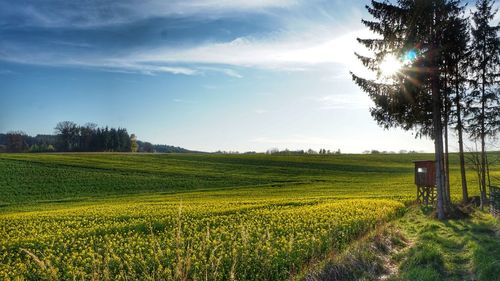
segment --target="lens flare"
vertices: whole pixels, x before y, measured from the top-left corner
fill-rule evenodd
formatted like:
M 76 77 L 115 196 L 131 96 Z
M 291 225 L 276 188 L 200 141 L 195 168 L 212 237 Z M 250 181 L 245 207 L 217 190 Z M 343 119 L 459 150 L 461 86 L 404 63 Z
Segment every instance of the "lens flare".
M 413 49 L 407 51 L 404 56 L 404 64 L 408 64 L 411 63 L 416 60 L 417 56 L 417 51 Z
M 380 70 L 383 76 L 388 77 L 392 76 L 393 75 L 399 71 L 402 65 L 401 61 L 398 60 L 394 55 L 390 54 L 386 56 L 385 56 L 383 60 L 380 65 Z

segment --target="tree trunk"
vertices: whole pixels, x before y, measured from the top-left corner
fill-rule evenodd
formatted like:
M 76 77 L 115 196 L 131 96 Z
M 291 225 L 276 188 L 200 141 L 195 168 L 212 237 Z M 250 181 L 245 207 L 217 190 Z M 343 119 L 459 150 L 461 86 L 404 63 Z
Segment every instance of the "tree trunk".
M 486 192 L 486 160 L 485 137 L 485 73 L 483 69 L 482 85 L 481 102 L 481 115 L 480 121 L 481 131 L 480 133 L 481 143 L 481 187 L 480 191 L 481 191 L 480 197 L 481 205 L 481 209 L 484 209 L 484 207 L 487 203 Z
M 460 168 L 461 172 L 462 192 L 462 202 L 467 204 L 468 200 L 468 195 L 466 175 L 465 166 L 465 162 L 463 142 L 463 132 L 461 114 L 461 110 L 460 97 L 458 81 L 457 81 L 455 87 L 456 85 L 456 100 L 457 120 L 458 138 L 459 148 Z M 458 70 L 457 72 L 457 78 L 458 80 Z
M 449 179 L 449 156 L 448 137 L 448 128 L 447 121 L 447 117 L 445 122 L 446 122 L 444 126 L 445 150 L 444 160 L 445 172 L 445 177 L 446 197 L 448 206 L 451 202 L 450 184 Z
M 444 130 L 444 147 L 445 151 L 443 159 L 443 165 L 445 173 L 445 181 L 444 179 L 445 187 L 445 209 L 451 202 L 450 190 L 449 175 L 449 150 L 448 143 L 449 145 L 448 136 L 448 132 L 449 110 L 450 112 L 448 100 L 449 95 L 448 88 L 448 76 L 447 74 L 448 70 L 446 69 L 444 80 L 445 85 L 444 90 L 445 88 L 445 96 L 443 105 L 444 109 L 444 116 L 443 120 Z
M 433 64 L 431 78 L 432 78 L 431 85 L 432 96 L 433 112 L 433 126 L 434 134 L 435 156 L 436 181 L 437 195 L 437 211 L 438 219 L 443 220 L 446 216 L 445 211 L 446 205 L 444 195 L 443 166 L 442 156 L 443 156 L 442 122 L 441 115 L 441 107 L 442 103 L 440 95 L 438 70 L 437 72 L 435 53 L 434 52 Z

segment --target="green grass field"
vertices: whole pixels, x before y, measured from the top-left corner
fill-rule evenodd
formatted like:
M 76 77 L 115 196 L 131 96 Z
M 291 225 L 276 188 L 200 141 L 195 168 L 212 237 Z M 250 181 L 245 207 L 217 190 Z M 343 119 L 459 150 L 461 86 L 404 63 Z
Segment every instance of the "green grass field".
M 413 181 L 413 160 L 432 159 L 432 155 L 316 155 L 294 156 L 181 154 L 148 155 L 143 154 L 0 154 L 0 273 L 0 280 L 207 280 L 247 279 L 282 280 L 299 271 L 308 260 L 320 258 L 333 250 L 343 249 L 352 241 L 377 225 L 400 215 L 405 204 L 414 200 L 416 191 Z M 456 156 L 452 155 L 451 179 L 453 198 L 460 199 L 459 176 Z M 492 176 L 500 177 L 500 169 L 492 166 Z M 475 177 L 469 173 L 470 188 L 475 187 Z

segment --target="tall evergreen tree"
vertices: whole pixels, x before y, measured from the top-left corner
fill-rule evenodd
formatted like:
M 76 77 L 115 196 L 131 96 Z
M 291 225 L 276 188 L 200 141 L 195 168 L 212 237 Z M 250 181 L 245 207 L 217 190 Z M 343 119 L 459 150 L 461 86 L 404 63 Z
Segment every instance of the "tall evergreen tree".
M 95 136 L 95 131 L 97 127 L 97 124 L 92 123 L 88 123 L 83 126 L 80 126 L 80 143 L 79 148 L 80 146 L 80 151 L 93 151 L 92 142 L 92 140 Z
M 486 191 L 487 187 L 486 182 L 487 171 L 486 154 L 486 137 L 493 136 L 500 130 L 500 92 L 499 88 L 500 78 L 500 41 L 498 35 L 500 29 L 499 25 L 493 26 L 491 23 L 497 11 L 493 9 L 494 0 L 478 0 L 476 4 L 476 10 L 473 14 L 472 41 L 472 46 L 471 55 L 472 61 L 471 68 L 473 77 L 472 82 L 473 91 L 469 103 L 469 111 L 471 115 L 471 119 L 469 123 L 469 131 L 474 139 L 480 140 L 481 146 L 480 187 L 481 209 L 487 202 Z
M 451 94 L 449 102 L 451 106 L 449 112 L 451 120 L 450 124 L 454 124 L 458 137 L 460 166 L 462 193 L 462 200 L 464 203 L 468 201 L 468 192 L 465 165 L 464 148 L 463 136 L 464 126 L 463 118 L 464 116 L 464 108 L 463 103 L 467 93 L 468 74 L 467 70 L 469 62 L 469 53 L 468 44 L 470 39 L 468 19 L 461 16 L 453 18 L 449 27 L 450 29 L 448 33 L 454 35 L 447 37 L 447 51 L 445 60 L 447 67 L 449 87 L 448 92 Z
M 444 39 L 451 35 L 448 32 L 451 19 L 459 15 L 463 8 L 459 6 L 459 1 L 449 0 L 437 0 L 433 1 L 419 0 L 400 0 L 395 5 L 385 1 L 381 2 L 373 0 L 371 6 L 367 6 L 367 10 L 374 17 L 374 21 L 363 20 L 362 22 L 371 30 L 382 37 L 381 39 L 359 39 L 357 40 L 375 54 L 371 57 L 357 55 L 363 64 L 369 69 L 377 72 L 377 79 L 366 79 L 353 74 L 353 79 L 363 90 L 369 94 L 375 105 L 371 110 L 371 114 L 378 123 L 386 128 L 398 126 L 406 130 L 416 129 L 420 135 L 430 136 L 434 139 L 435 147 L 437 201 L 437 211 L 439 219 L 444 219 L 446 211 L 449 207 L 446 190 L 443 156 L 443 131 L 442 127 L 443 95 L 443 88 L 441 78 L 444 71 L 444 54 L 448 50 Z M 389 77 L 383 77 L 381 66 L 386 58 L 393 55 L 405 64 L 400 69 Z

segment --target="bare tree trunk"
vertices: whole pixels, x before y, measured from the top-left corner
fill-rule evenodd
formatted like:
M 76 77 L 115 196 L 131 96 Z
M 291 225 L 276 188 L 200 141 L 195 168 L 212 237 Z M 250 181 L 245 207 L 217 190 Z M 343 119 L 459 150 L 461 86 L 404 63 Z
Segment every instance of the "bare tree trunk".
M 461 172 L 462 192 L 462 200 L 464 203 L 468 202 L 468 191 L 466 175 L 465 162 L 464 152 L 463 135 L 463 131 L 461 117 L 461 109 L 459 103 L 457 103 L 457 109 L 458 113 L 457 117 L 458 135 L 459 148 L 460 168 Z
M 456 106 L 458 138 L 459 148 L 460 169 L 461 173 L 462 193 L 462 202 L 467 204 L 468 200 L 468 195 L 466 175 L 465 164 L 464 150 L 463 139 L 463 132 L 462 115 L 459 85 L 458 78 L 459 80 L 458 63 L 456 69 L 456 78 L 457 80 L 455 84 L 456 98 L 455 97 Z
M 446 198 L 443 166 L 442 156 L 443 158 L 443 144 L 441 124 L 438 124 L 435 134 L 435 150 L 436 172 L 436 177 L 437 199 L 437 210 L 439 219 L 446 219 L 446 214 L 445 210 L 448 210 L 447 202 Z
M 447 123 L 445 123 L 444 133 L 445 143 L 445 152 L 444 159 L 445 173 L 446 195 L 447 204 L 450 204 L 451 202 L 450 184 L 449 177 L 449 156 L 448 137 L 448 127 Z M 448 117 L 447 119 L 446 117 L 446 122 L 447 122 Z
M 437 211 L 438 219 L 442 220 L 446 218 L 445 210 L 446 206 L 444 194 L 443 167 L 443 163 L 442 159 L 443 153 L 442 125 L 441 110 L 441 105 L 442 105 L 439 88 L 439 79 L 436 67 L 436 60 L 434 57 L 434 66 L 432 69 L 432 77 L 431 88 L 432 92 L 433 114 L 433 125 L 434 135 L 435 155 L 436 183 L 437 193 Z
M 444 147 L 445 151 L 443 159 L 443 165 L 445 173 L 445 181 L 444 179 L 445 187 L 445 209 L 451 202 L 450 190 L 449 175 L 449 150 L 448 143 L 449 145 L 448 136 L 448 132 L 449 110 L 450 112 L 448 99 L 449 95 L 448 88 L 448 76 L 446 70 L 444 79 L 445 87 L 445 96 L 443 105 L 444 111 L 443 126 L 444 124 Z
M 480 154 L 477 149 L 477 145 L 476 144 L 475 160 L 475 164 L 476 168 L 475 168 L 477 176 L 477 178 L 480 190 L 480 193 L 482 193 L 481 178 L 481 165 Z
M 483 75 L 481 101 L 481 114 L 480 121 L 481 131 L 480 135 L 481 141 L 481 183 L 481 192 L 480 196 L 481 202 L 481 209 L 484 209 L 484 207 L 487 203 L 486 192 L 486 160 L 485 137 L 485 74 L 483 69 Z

